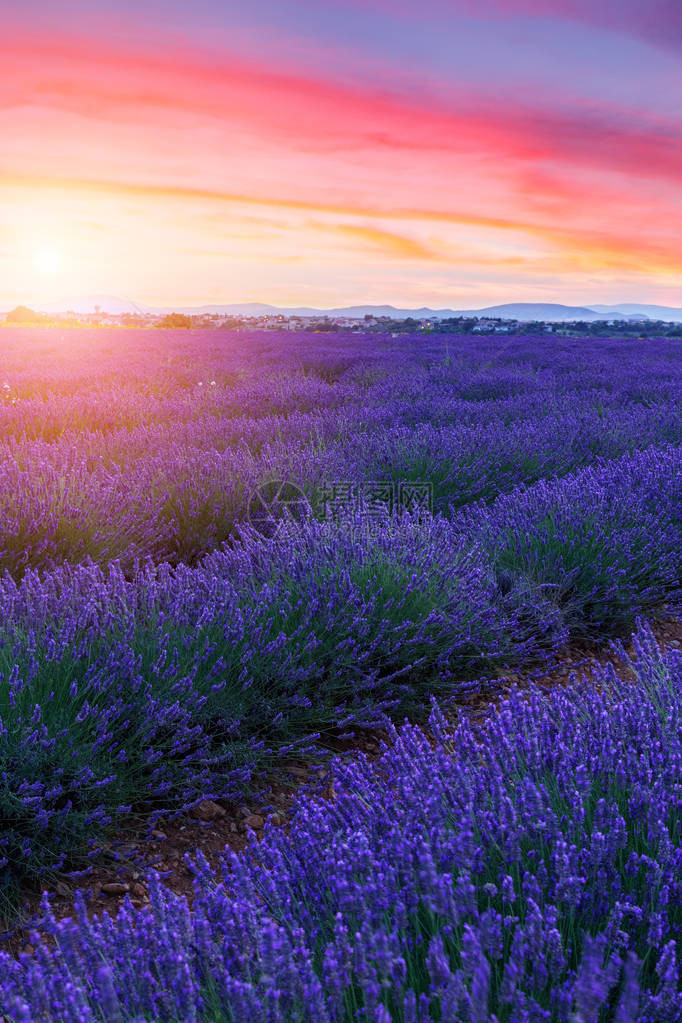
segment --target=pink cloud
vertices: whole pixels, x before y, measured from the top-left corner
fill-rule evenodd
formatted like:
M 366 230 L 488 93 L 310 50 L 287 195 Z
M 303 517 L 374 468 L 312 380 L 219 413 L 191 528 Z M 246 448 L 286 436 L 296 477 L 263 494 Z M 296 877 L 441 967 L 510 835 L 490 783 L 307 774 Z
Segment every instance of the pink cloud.
M 150 53 L 110 43 L 54 37 L 14 37 L 5 38 L 0 96 L 0 125 L 5 173 L 45 181 L 45 168 L 68 187 L 107 187 L 160 200 L 270 203 L 290 209 L 335 211 L 340 215 L 412 217 L 530 234 L 573 254 L 581 244 L 604 260 L 630 258 L 680 266 L 678 238 L 682 228 L 682 123 L 596 104 L 558 105 L 543 95 L 534 108 L 507 95 L 495 103 L 466 94 L 448 104 L 417 98 L 410 100 L 368 87 L 356 88 L 227 56 L 220 60 L 198 51 Z M 346 225 L 340 232 L 396 257 L 431 259 L 434 253 L 419 242 L 371 225 Z M 498 0 L 496 11 L 529 9 L 532 0 Z M 552 7 L 579 7 L 581 0 L 556 0 Z
M 511 98 L 454 101 L 448 106 L 422 100 L 408 101 L 383 92 L 352 88 L 304 75 L 294 75 L 229 56 L 219 63 L 198 52 L 165 56 L 100 45 L 96 50 L 69 40 L 5 40 L 0 108 L 29 107 L 52 114 L 67 113 L 105 124 L 154 127 L 157 140 L 174 127 L 191 128 L 194 118 L 245 131 L 265 145 L 287 144 L 301 152 L 321 155 L 361 149 L 382 157 L 440 153 L 445 158 L 489 154 L 517 161 L 552 160 L 594 168 L 635 174 L 643 178 L 682 180 L 682 120 L 651 117 L 636 111 L 584 104 L 557 108 L 547 96 L 534 109 Z M 504 0 L 517 5 L 531 0 Z M 578 0 L 555 0 L 567 4 Z

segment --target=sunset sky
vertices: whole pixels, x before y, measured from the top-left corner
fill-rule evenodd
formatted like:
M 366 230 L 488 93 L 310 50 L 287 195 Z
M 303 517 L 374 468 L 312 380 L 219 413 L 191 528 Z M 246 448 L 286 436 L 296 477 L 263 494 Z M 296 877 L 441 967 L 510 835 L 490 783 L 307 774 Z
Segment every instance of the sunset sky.
M 244 301 L 330 306 L 363 302 L 472 308 L 503 301 L 619 302 L 640 301 L 682 306 L 682 4 L 675 0 L 192 0 L 72 0 L 24 0 L 19 6 L 0 0 L 2 30 L 0 88 L 0 307 L 99 293 L 165 306 Z

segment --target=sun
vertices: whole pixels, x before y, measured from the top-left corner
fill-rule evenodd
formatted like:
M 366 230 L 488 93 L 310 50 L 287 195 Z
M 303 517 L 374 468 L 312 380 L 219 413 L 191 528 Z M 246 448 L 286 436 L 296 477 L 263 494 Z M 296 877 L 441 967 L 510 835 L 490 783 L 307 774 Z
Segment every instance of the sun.
M 63 256 L 61 251 L 55 246 L 42 246 L 34 250 L 32 258 L 34 269 L 41 274 L 54 274 L 60 271 L 63 265 Z

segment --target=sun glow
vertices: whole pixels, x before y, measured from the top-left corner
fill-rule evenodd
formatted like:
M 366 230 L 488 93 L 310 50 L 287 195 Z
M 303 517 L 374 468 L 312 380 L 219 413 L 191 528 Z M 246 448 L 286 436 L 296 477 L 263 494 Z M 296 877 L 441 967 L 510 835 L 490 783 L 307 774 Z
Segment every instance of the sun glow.
M 64 263 L 62 251 L 55 246 L 47 245 L 37 247 L 33 253 L 32 260 L 34 269 L 41 274 L 50 275 L 58 273 L 63 267 Z

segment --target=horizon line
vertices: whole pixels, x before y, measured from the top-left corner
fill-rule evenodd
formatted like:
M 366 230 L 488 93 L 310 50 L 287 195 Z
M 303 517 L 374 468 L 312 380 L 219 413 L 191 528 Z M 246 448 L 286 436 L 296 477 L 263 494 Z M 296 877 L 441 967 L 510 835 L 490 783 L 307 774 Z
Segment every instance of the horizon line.
M 41 304 L 32 299 L 14 300 L 4 300 L 0 302 L 0 314 L 24 306 L 38 312 L 64 312 L 75 311 L 73 304 L 91 303 L 98 306 L 106 302 L 126 303 L 143 314 L 147 313 L 216 308 L 227 309 L 246 306 L 258 306 L 294 312 L 300 308 L 310 309 L 316 312 L 330 312 L 361 307 L 416 311 L 425 310 L 434 312 L 443 311 L 459 313 L 475 312 L 492 308 L 512 306 L 556 306 L 593 310 L 597 307 L 616 309 L 625 306 L 652 306 L 669 309 L 682 310 L 682 305 L 677 306 L 654 300 L 630 299 L 615 301 L 571 301 L 558 298 L 494 300 L 474 307 L 466 308 L 453 305 L 417 304 L 399 304 L 386 300 L 346 300 L 330 306 L 302 301 L 292 304 L 286 304 L 260 299 L 179 301 L 174 304 L 150 304 L 117 294 L 99 293 L 88 295 L 73 296 L 70 300 L 54 299 Z

